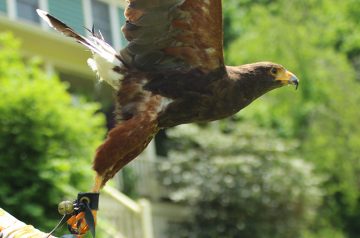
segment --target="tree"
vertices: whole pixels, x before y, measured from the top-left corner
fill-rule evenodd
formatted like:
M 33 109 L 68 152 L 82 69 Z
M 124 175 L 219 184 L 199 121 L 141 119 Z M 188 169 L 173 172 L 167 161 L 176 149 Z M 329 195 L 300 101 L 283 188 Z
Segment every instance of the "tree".
M 229 46 L 228 55 L 228 61 L 236 63 L 242 62 L 246 63 L 259 60 L 269 60 L 281 63 L 300 77 L 300 86 L 299 91 L 296 96 L 289 90 L 278 90 L 265 97 L 244 111 L 243 115 L 250 120 L 255 120 L 265 127 L 275 129 L 277 134 L 285 138 L 297 138 L 300 143 L 297 153 L 306 160 L 315 164 L 317 173 L 325 174 L 327 178 L 322 185 L 327 192 L 320 215 L 321 221 L 336 229 L 344 230 L 350 237 L 357 237 L 360 220 L 359 213 L 360 205 L 359 180 L 360 161 L 359 157 L 360 151 L 360 129 L 358 125 L 360 97 L 359 92 L 360 86 L 355 79 L 355 71 L 348 59 L 348 49 L 355 53 L 357 48 L 359 35 L 354 19 L 350 20 L 351 13 L 358 10 L 357 4 L 352 1 L 288 1 L 278 0 L 266 5 L 253 5 L 241 19 L 242 31 L 238 38 Z M 321 229 L 322 225 L 318 224 L 315 229 Z
M 66 92 L 67 85 L 59 81 L 57 77 L 48 75 L 42 70 L 41 63 L 35 59 L 27 61 L 22 60 L 19 50 L 20 43 L 10 34 L 2 33 L 0 37 L 0 137 L 0 199 L 2 207 L 24 222 L 30 223 L 47 230 L 53 226 L 58 218 L 57 205 L 64 197 L 69 196 L 72 200 L 80 190 L 87 191 L 92 181 L 91 159 L 97 145 L 99 145 L 104 135 L 104 116 L 95 113 L 100 109 L 98 104 L 85 102 L 80 98 L 73 97 Z

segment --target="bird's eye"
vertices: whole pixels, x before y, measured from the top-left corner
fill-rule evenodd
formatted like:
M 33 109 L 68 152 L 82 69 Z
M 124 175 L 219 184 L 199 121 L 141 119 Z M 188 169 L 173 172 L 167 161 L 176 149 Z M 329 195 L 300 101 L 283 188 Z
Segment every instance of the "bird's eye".
M 278 70 L 276 69 L 278 68 L 271 68 L 270 73 L 273 75 L 277 75 Z

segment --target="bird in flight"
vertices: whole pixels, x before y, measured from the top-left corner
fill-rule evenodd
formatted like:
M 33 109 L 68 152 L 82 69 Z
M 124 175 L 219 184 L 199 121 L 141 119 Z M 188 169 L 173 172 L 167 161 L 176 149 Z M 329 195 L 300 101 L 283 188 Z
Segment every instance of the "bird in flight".
M 96 32 L 92 28 L 88 37 L 81 36 L 64 23 L 42 10 L 37 10 L 38 14 L 53 28 L 74 39 L 92 52 L 92 58 L 88 59 L 88 64 L 101 80 L 109 84 L 116 92 L 117 113 L 119 120 L 116 126 L 110 130 L 106 139 L 96 152 L 93 167 L 97 174 L 93 191 L 98 192 L 118 171 L 142 152 L 160 129 L 171 127 L 185 123 L 214 121 L 233 115 L 267 92 L 291 83 L 297 87 L 299 82 L 296 76 L 281 65 L 270 62 L 260 62 L 238 66 L 225 66 L 223 52 L 222 5 L 221 0 L 128 0 L 128 5 L 125 11 L 126 23 L 121 29 L 128 43 L 119 53 L 106 43 L 100 32 Z

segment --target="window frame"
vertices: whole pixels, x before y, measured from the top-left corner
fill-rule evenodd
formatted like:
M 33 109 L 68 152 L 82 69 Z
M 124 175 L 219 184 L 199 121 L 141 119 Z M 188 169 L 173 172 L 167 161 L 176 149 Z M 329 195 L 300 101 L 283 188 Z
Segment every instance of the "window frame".
M 17 1 L 15 0 L 8 0 L 6 1 L 7 7 L 7 14 L 9 18 L 13 20 L 17 20 L 28 23 L 28 24 L 39 25 L 44 29 L 48 29 L 48 25 L 43 21 L 41 21 L 38 23 L 26 20 L 19 17 L 17 11 Z M 38 2 L 39 8 L 43 10 L 48 11 L 48 4 L 47 0 L 37 0 Z
M 108 5 L 109 16 L 110 20 L 110 27 L 112 34 L 112 38 L 113 46 L 116 50 L 120 50 L 122 46 L 121 41 L 120 20 L 119 12 L 118 11 L 118 7 L 123 8 L 124 6 L 123 4 L 119 3 L 121 1 L 114 1 L 98 0 Z M 83 4 L 83 9 L 85 22 L 84 23 L 86 27 L 90 27 L 92 26 L 94 22 L 92 14 L 92 9 L 91 0 L 82 0 Z M 91 34 L 87 32 L 88 37 Z

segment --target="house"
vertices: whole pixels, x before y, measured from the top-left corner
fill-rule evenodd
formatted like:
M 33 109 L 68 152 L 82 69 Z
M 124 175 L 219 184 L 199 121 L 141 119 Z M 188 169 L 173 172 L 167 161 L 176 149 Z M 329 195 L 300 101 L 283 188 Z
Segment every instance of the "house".
M 95 79 L 95 75 L 85 62 L 91 53 L 74 41 L 59 34 L 50 29 L 45 22 L 41 21 L 35 11 L 38 7 L 58 17 L 84 36 L 90 33 L 83 26 L 90 28 L 94 25 L 96 29 L 100 29 L 103 36 L 118 51 L 126 42 L 120 30 L 125 20 L 123 13 L 126 1 L 118 0 L 0 0 L 0 31 L 10 31 L 22 41 L 23 58 L 38 56 L 44 60 L 44 67 L 49 74 L 56 72 L 62 80 L 70 82 L 70 90 L 74 95 L 79 94 L 100 102 L 103 106 L 103 110 L 111 119 L 113 109 L 111 88 L 104 84 L 100 85 Z M 108 232 L 111 237 L 138 238 L 165 238 L 168 224 L 178 221 L 187 215 L 187 210 L 169 203 L 161 202 L 159 194 L 161 189 L 155 178 L 156 154 L 153 143 L 143 154 L 129 166 L 138 177 L 136 185 L 137 192 L 142 198 L 146 196 L 147 200 L 142 199 L 135 201 L 113 188 L 106 188 L 101 198 L 99 217 L 99 226 Z M 121 187 L 121 176 L 117 185 Z M 109 118 L 109 127 L 113 124 Z

